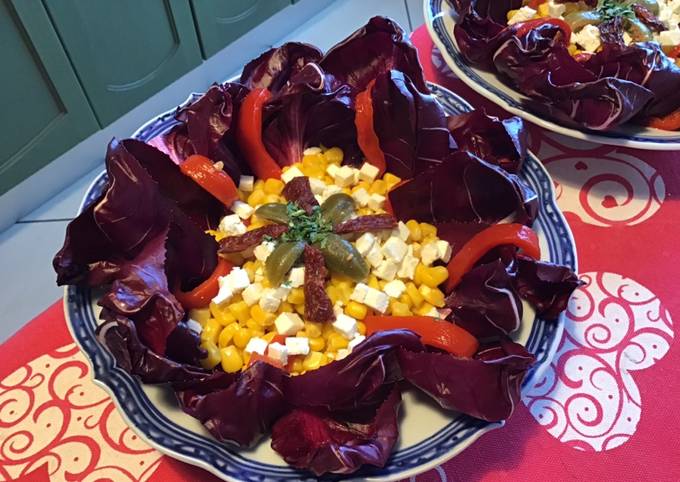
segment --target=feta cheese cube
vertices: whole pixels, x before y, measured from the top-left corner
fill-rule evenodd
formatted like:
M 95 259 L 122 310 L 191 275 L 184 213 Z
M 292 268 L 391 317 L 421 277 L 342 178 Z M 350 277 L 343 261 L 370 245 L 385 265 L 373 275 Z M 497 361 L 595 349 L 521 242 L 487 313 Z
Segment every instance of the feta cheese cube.
M 508 25 L 512 25 L 518 23 L 527 21 L 532 19 L 536 14 L 537 10 L 527 6 L 523 6 L 507 21 Z
M 383 243 L 381 250 L 384 257 L 396 263 L 400 263 L 403 259 L 407 253 L 408 249 L 408 245 L 401 239 L 398 237 L 392 236 Z
M 349 343 L 347 348 L 351 351 L 355 348 L 366 339 L 366 337 L 362 335 L 356 335 Z
M 339 301 L 335 303 L 333 307 L 333 311 L 336 318 L 342 314 L 344 313 L 342 301 Z
M 341 360 L 345 358 L 351 353 L 350 350 L 346 349 L 347 348 L 342 348 L 337 351 L 337 354 L 335 358 L 337 360 Z
M 395 261 L 390 259 L 386 259 L 381 262 L 379 266 L 373 270 L 373 274 L 374 274 L 379 278 L 387 281 L 391 281 L 395 278 L 400 265 Z
M 254 176 L 247 176 L 241 175 L 239 181 L 239 189 L 242 191 L 246 192 L 250 192 L 254 190 L 254 180 L 255 182 Z
M 376 239 L 375 235 L 369 232 L 364 233 L 356 240 L 355 245 L 356 248 L 362 256 L 366 256 L 370 251 L 376 243 Z
M 600 31 L 598 27 L 594 25 L 586 25 L 578 32 L 573 35 L 573 41 L 586 51 L 593 54 L 601 46 Z
M 244 349 L 245 353 L 250 353 L 248 354 L 257 353 L 263 356 L 267 349 L 268 343 L 265 339 L 257 337 L 252 337 L 248 342 Z
M 303 286 L 304 282 L 305 272 L 305 267 L 295 267 L 291 269 L 289 276 L 289 283 L 291 288 L 295 288 Z
M 334 164 L 329 164 L 326 169 L 326 173 L 332 178 L 335 178 L 335 174 L 339 171 L 340 167 L 338 165 Z
M 258 267 L 255 272 L 254 280 L 255 282 L 260 283 L 264 280 L 264 270 L 262 267 Z
M 322 195 L 324 200 L 335 194 L 342 192 L 342 188 L 338 186 L 334 185 L 327 185 Z
M 378 290 L 368 287 L 369 289 L 366 294 L 364 301 L 366 305 L 381 313 L 385 313 L 387 309 L 389 304 L 389 300 L 388 296 L 384 293 Z
M 335 184 L 341 187 L 348 187 L 354 183 L 354 169 L 349 166 L 345 165 L 336 170 L 335 175 L 333 176 Z
M 401 221 L 399 221 L 396 228 L 393 230 L 392 235 L 397 237 L 403 241 L 407 243 L 410 237 L 410 232 L 407 226 Z
M 288 183 L 293 179 L 297 177 L 304 177 L 304 173 L 296 166 L 293 166 L 291 167 L 281 174 L 281 180 L 285 182 L 283 183 Z
M 403 294 L 406 289 L 406 285 L 400 280 L 394 280 L 389 282 L 384 286 L 383 291 L 389 296 L 393 298 L 399 298 Z
M 420 258 L 424 265 L 429 266 L 438 259 L 438 251 L 437 247 L 436 242 L 430 242 L 423 245 L 420 254 Z
M 440 319 L 441 318 L 440 313 L 438 309 L 434 307 L 432 307 L 426 314 L 425 312 L 425 316 L 427 316 Z
M 285 312 L 278 315 L 274 322 L 278 334 L 288 336 L 294 336 L 299 331 L 303 329 L 304 325 L 303 321 L 298 314 Z
M 225 233 L 230 236 L 244 234 L 247 230 L 246 226 L 242 223 L 241 218 L 236 214 L 232 214 L 226 216 L 222 218 L 218 227 L 220 231 Z
M 235 293 L 239 293 L 250 285 L 249 277 L 247 271 L 242 268 L 238 267 L 234 267 L 226 277 L 229 284 L 231 288 Z
M 202 331 L 202 325 L 198 322 L 192 319 L 188 319 L 186 323 L 188 329 L 197 334 L 200 334 Z
M 305 156 L 309 156 L 319 154 L 323 153 L 322 152 L 322 150 L 318 147 L 308 147 L 303 151 L 303 155 Z
M 370 200 L 370 195 L 363 187 L 358 189 L 352 193 L 352 198 L 362 207 L 366 207 Z
M 278 310 L 281 302 L 280 298 L 276 296 L 276 291 L 271 288 L 266 288 L 262 293 L 259 301 L 259 305 L 263 310 L 267 312 L 274 313 Z
M 248 204 L 240 200 L 236 200 L 231 206 L 231 210 L 236 214 L 242 219 L 247 219 L 251 217 L 255 210 L 255 209 Z
M 555 0 L 548 0 L 548 13 L 550 17 L 560 18 L 564 14 L 566 10 L 566 6 L 563 4 L 556 3 Z
M 333 327 L 337 330 L 346 338 L 350 340 L 354 337 L 357 332 L 357 320 L 354 318 L 343 313 L 339 313 L 341 314 L 336 315 L 336 320 L 332 323 Z
M 384 259 L 381 249 L 377 241 L 365 256 L 367 262 L 374 268 L 378 268 Z
M 285 345 L 276 342 L 268 345 L 267 354 L 268 357 L 278 362 L 282 365 L 286 365 L 288 361 L 288 351 Z
M 445 263 L 447 263 L 450 261 L 452 254 L 452 249 L 450 243 L 444 240 L 436 240 L 438 258 Z
M 664 47 L 675 47 L 676 45 L 680 45 L 680 29 L 676 27 L 675 29 L 660 32 L 658 36 L 658 40 L 660 44 Z
M 309 180 L 311 189 L 314 195 L 322 195 L 326 187 L 326 183 L 321 180 L 316 178 L 310 177 Z
M 288 355 L 307 355 L 310 350 L 309 343 L 309 339 L 305 337 L 287 337 L 285 340 L 285 346 L 288 352 Z
M 386 197 L 382 195 L 376 193 L 372 193 L 368 201 L 368 206 L 369 208 L 374 210 L 378 210 L 382 209 L 386 200 Z
M 254 283 L 244 289 L 242 293 L 242 297 L 245 303 L 249 306 L 253 306 L 258 302 L 263 291 L 263 286 L 259 283 Z
M 363 283 L 357 283 L 350 297 L 351 300 L 361 303 L 363 303 L 365 299 L 369 289 L 371 289 L 369 286 Z
M 373 165 L 369 163 L 364 163 L 359 171 L 359 176 L 360 180 L 365 181 L 371 183 L 375 180 L 380 172 L 378 168 Z
M 264 263 L 268 257 L 273 251 L 275 248 L 275 243 L 271 241 L 264 241 L 254 248 L 254 255 L 256 259 Z
M 273 295 L 281 301 L 284 301 L 288 296 L 290 294 L 291 288 L 286 282 L 278 287 L 273 289 Z
M 419 259 L 413 255 L 413 248 L 409 245 L 409 250 L 406 256 L 405 256 L 397 273 L 397 277 L 413 280 L 415 276 L 415 272 L 418 264 L 419 264 Z

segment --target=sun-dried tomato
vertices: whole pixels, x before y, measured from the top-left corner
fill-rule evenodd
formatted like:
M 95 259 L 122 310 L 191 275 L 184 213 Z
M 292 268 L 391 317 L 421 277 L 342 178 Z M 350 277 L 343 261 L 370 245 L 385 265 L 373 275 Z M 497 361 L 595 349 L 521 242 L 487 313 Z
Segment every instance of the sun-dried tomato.
M 262 242 L 267 235 L 273 238 L 279 237 L 289 229 L 286 225 L 275 224 L 271 224 L 247 232 L 241 235 L 226 237 L 220 241 L 220 246 L 218 251 L 223 254 L 240 252 L 252 247 L 256 246 Z
M 372 215 L 362 216 L 345 221 L 335 226 L 334 231 L 337 234 L 346 234 L 351 233 L 371 231 L 391 229 L 395 228 L 398 225 L 396 220 L 391 214 L 378 214 L 376 215 Z
M 328 274 L 323 255 L 320 250 L 307 244 L 304 251 L 304 263 L 305 269 L 304 284 L 305 306 L 305 319 L 316 322 L 323 322 L 330 321 L 335 319 L 332 303 L 325 290 L 325 285 Z
M 302 176 L 291 179 L 291 181 L 287 183 L 282 192 L 283 196 L 289 201 L 294 202 L 301 208 L 305 210 L 310 215 L 313 207 L 319 205 L 311 189 L 309 178 Z

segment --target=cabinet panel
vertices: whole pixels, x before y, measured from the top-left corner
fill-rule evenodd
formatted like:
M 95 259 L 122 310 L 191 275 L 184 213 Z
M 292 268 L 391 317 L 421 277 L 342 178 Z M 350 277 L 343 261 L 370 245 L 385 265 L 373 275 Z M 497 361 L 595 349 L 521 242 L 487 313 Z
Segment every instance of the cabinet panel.
M 189 3 L 185 0 L 45 0 L 45 3 L 97 116 L 103 126 L 108 124 L 200 63 L 200 51 Z
M 264 21 L 272 15 L 290 4 L 290 0 L 192 0 L 192 5 L 201 41 L 204 58 L 208 58 Z
M 38 0 L 0 0 L 0 56 L 2 60 L 3 74 L 0 78 L 0 180 L 0 194 L 5 192 L 99 128 L 85 96 L 51 25 L 46 11 Z

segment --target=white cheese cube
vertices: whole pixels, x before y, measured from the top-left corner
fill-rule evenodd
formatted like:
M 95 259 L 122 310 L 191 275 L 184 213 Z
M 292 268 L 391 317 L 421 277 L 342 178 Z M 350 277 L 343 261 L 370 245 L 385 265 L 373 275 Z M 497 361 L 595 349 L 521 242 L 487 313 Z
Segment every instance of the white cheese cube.
M 395 278 L 400 265 L 397 262 L 390 259 L 386 259 L 381 262 L 379 266 L 373 270 L 373 274 L 374 274 L 379 278 L 387 281 L 391 281 Z
M 268 342 L 264 339 L 257 337 L 252 337 L 248 342 L 244 349 L 245 353 L 257 353 L 263 356 L 266 350 L 267 350 Z
M 333 307 L 333 311 L 336 318 L 342 314 L 344 313 L 343 306 L 342 302 L 339 301 L 335 303 Z
M 523 6 L 507 21 L 508 25 L 512 25 L 518 23 L 524 22 L 532 19 L 536 14 L 537 10 L 527 6 Z
M 255 210 L 255 209 L 248 204 L 240 200 L 236 200 L 231 206 L 231 210 L 236 214 L 242 219 L 247 219 L 251 217 Z
M 357 320 L 352 317 L 347 315 L 343 313 L 339 313 L 341 314 L 336 315 L 336 320 L 332 323 L 333 327 L 337 330 L 346 338 L 350 340 L 354 337 L 357 332 Z
M 246 192 L 250 192 L 254 190 L 254 180 L 255 182 L 254 176 L 247 176 L 241 175 L 239 181 L 239 189 L 242 191 Z
M 359 179 L 371 183 L 375 180 L 380 172 L 378 168 L 373 165 L 369 163 L 364 163 L 359 171 Z
M 285 182 L 283 183 L 288 183 L 293 179 L 297 177 L 304 177 L 304 173 L 296 166 L 293 166 L 291 167 L 281 174 L 281 180 Z
M 399 221 L 396 228 L 392 231 L 392 236 L 395 236 L 399 238 L 404 242 L 408 242 L 408 241 L 410 237 L 410 232 L 407 226 L 401 221 Z
M 309 156 L 319 154 L 323 153 L 322 152 L 321 148 L 317 147 L 308 147 L 303 151 L 303 155 L 305 156 Z
M 417 267 L 419 263 L 419 259 L 413 256 L 413 252 L 412 247 L 409 246 L 409 253 L 405 256 L 397 273 L 397 277 L 413 280 L 415 276 L 415 272 Z
M 252 306 L 259 302 L 261 296 L 263 291 L 263 286 L 259 283 L 254 283 L 244 289 L 242 293 L 242 297 L 244 301 L 248 306 Z
M 255 272 L 254 280 L 255 282 L 260 283 L 264 280 L 264 270 L 262 267 L 258 267 Z
M 202 325 L 198 322 L 192 319 L 188 319 L 186 323 L 188 329 L 197 334 L 200 334 L 202 331 Z
M 234 294 L 229 285 L 225 283 L 223 284 L 219 283 L 219 289 L 218 294 L 211 301 L 217 305 L 229 302 L 234 296 Z
M 335 178 L 335 174 L 339 171 L 340 167 L 338 165 L 334 164 L 329 164 L 326 169 L 326 173 L 332 178 Z
M 268 345 L 267 356 L 285 366 L 288 362 L 288 351 L 285 345 L 276 342 Z
M 369 232 L 364 233 L 356 240 L 355 245 L 356 248 L 362 256 L 366 256 L 374 246 L 376 242 L 376 238 L 375 235 Z
M 446 263 L 450 261 L 452 254 L 452 249 L 450 243 L 444 240 L 438 240 L 436 242 L 438 259 Z
M 374 268 L 378 268 L 384 259 L 381 249 L 377 241 L 365 256 L 367 262 Z
M 408 245 L 401 239 L 399 237 L 391 236 L 382 246 L 381 251 L 385 258 L 395 262 L 400 263 L 408 252 Z
M 234 293 L 239 293 L 250 285 L 250 280 L 247 271 L 242 268 L 238 267 L 234 267 L 226 277 L 229 284 Z
M 336 355 L 335 360 L 341 360 L 345 358 L 351 353 L 350 350 L 346 349 L 347 348 L 343 348 L 338 350 Z
M 359 303 L 363 303 L 370 288 L 369 286 L 363 283 L 356 284 L 352 294 L 350 295 L 350 299 Z
M 299 331 L 303 329 L 304 325 L 303 321 L 298 314 L 285 312 L 280 314 L 275 320 L 275 326 L 278 334 L 288 336 L 294 336 Z
M 560 18 L 566 10 L 566 6 L 564 4 L 556 3 L 555 0 L 548 0 L 548 13 L 550 17 Z
M 420 258 L 424 265 L 429 266 L 438 259 L 438 250 L 436 242 L 430 242 L 423 245 L 420 254 Z
M 381 313 L 385 313 L 387 309 L 389 304 L 389 300 L 388 296 L 384 293 L 378 290 L 368 287 L 369 289 L 365 296 L 364 303 L 368 306 Z
M 386 197 L 382 195 L 375 193 L 370 196 L 368 203 L 368 207 L 371 209 L 375 210 L 379 210 L 383 208 L 386 200 Z
M 321 180 L 316 178 L 310 177 L 309 180 L 311 189 L 314 195 L 322 195 L 327 186 L 326 183 Z
M 342 192 L 342 188 L 338 186 L 334 185 L 326 185 L 328 186 L 324 189 L 323 196 L 323 200 L 324 200 L 335 194 Z
M 352 193 L 352 198 L 362 207 L 367 207 L 370 200 L 370 195 L 363 187 L 358 189 Z
M 586 25 L 577 33 L 573 35 L 572 40 L 580 46 L 586 51 L 593 54 L 601 46 L 600 31 L 598 27 L 594 25 Z
M 335 173 L 335 175 L 333 176 L 335 184 L 341 187 L 348 187 L 354 183 L 354 170 L 349 166 L 344 165 L 340 167 Z
M 366 337 L 362 335 L 357 335 L 349 342 L 348 347 L 348 348 L 351 352 L 355 348 L 366 339 Z
M 680 29 L 676 27 L 675 29 L 660 32 L 658 36 L 658 40 L 660 44 L 664 47 L 674 47 L 680 44 Z
M 289 355 L 307 355 L 310 350 L 309 343 L 309 339 L 305 337 L 287 337 L 285 340 L 285 345 Z
M 281 301 L 284 301 L 288 296 L 290 294 L 291 288 L 290 286 L 284 283 L 278 287 L 273 289 L 273 295 Z
M 263 291 L 260 298 L 259 302 L 259 306 L 265 311 L 271 313 L 275 313 L 278 309 L 282 300 L 276 296 L 276 292 L 273 288 L 268 288 Z
M 383 291 L 389 296 L 393 298 L 399 298 L 403 294 L 406 289 L 406 285 L 400 280 L 394 280 L 389 282 L 384 286 Z
M 437 308 L 433 307 L 424 315 L 427 316 L 439 319 L 441 318 L 439 310 Z
M 274 242 L 270 241 L 264 241 L 254 248 L 254 255 L 256 259 L 264 263 L 270 254 L 272 253 L 276 246 Z
M 291 288 L 296 288 L 304 285 L 305 269 L 304 267 L 295 267 L 291 269 L 288 280 Z
M 219 231 L 223 232 L 230 236 L 244 234 L 247 230 L 246 226 L 242 223 L 241 218 L 236 214 L 232 214 L 226 216 L 222 218 L 218 227 Z

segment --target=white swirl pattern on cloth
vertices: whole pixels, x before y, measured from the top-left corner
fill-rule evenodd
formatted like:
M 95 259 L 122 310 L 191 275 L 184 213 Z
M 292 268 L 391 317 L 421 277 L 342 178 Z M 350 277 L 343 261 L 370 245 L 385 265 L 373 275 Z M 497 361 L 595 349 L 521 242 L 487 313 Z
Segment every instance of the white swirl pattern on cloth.
M 84 482 L 111 480 L 118 482 L 144 482 L 156 470 L 162 456 L 137 437 L 123 421 L 109 396 L 91 381 L 90 369 L 76 344 L 69 344 L 35 359 L 16 370 L 0 382 L 0 480 L 10 480 L 29 473 L 47 462 L 51 480 L 78 480 Z

